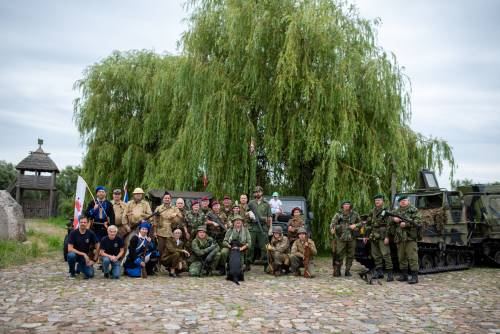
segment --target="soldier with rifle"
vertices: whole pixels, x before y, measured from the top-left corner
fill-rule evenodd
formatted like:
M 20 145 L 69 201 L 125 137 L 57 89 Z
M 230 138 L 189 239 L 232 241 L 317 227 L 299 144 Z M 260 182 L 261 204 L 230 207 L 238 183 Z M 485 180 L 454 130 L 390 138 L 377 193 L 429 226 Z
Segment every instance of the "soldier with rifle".
M 207 220 L 206 221 L 207 232 L 209 236 L 213 238 L 218 244 L 222 250 L 222 243 L 224 239 L 224 236 L 227 230 L 227 217 L 224 212 L 221 212 L 220 204 L 217 200 L 212 203 L 212 211 L 209 211 L 206 215 Z
M 207 236 L 206 227 L 202 225 L 197 228 L 197 234 L 191 245 L 193 261 L 188 269 L 191 276 L 198 277 L 205 275 L 210 275 L 212 271 L 214 271 L 219 263 L 220 255 L 220 249 L 218 245 L 211 237 Z
M 394 240 L 397 246 L 398 259 L 401 272 L 401 276 L 396 280 L 401 281 L 408 281 L 409 284 L 414 284 L 418 283 L 418 272 L 419 268 L 418 257 L 418 246 L 417 242 L 422 228 L 422 219 L 416 207 L 410 204 L 407 196 L 404 195 L 399 197 L 399 206 L 394 213 L 384 212 L 384 215 L 392 216 L 394 231 Z
M 125 274 L 131 277 L 141 277 L 145 278 L 149 275 L 154 275 L 154 268 L 159 258 L 159 253 L 156 248 L 156 246 L 152 238 L 147 235 L 151 229 L 151 225 L 148 221 L 144 220 L 139 224 L 138 233 L 133 236 L 130 240 L 127 257 L 124 264 Z
M 384 278 L 383 270 L 385 262 L 385 268 L 387 275 L 387 282 L 390 282 L 394 280 L 393 275 L 393 267 L 389 244 L 389 234 L 390 220 L 386 217 L 382 217 L 381 213 L 384 209 L 384 197 L 382 194 L 378 194 L 373 198 L 374 202 L 374 207 L 368 215 L 366 222 L 366 229 L 365 236 L 362 241 L 366 244 L 369 239 L 370 245 L 371 255 L 375 263 L 374 279 Z
M 291 265 L 291 272 L 298 276 L 303 276 L 300 272 L 300 267 L 304 267 L 304 274 L 303 274 L 305 278 L 314 278 L 314 268 L 313 257 L 317 254 L 317 250 L 315 244 L 313 240 L 308 238 L 306 229 L 302 227 L 298 231 L 298 235 L 299 237 L 292 246 L 290 259 Z
M 273 274 L 276 276 L 280 276 L 283 272 L 287 271 L 290 264 L 290 260 L 288 255 L 289 249 L 289 239 L 285 236 L 283 236 L 283 232 L 281 226 L 273 226 L 273 236 L 271 239 L 270 243 L 266 245 L 266 249 L 268 253 L 268 259 L 269 263 L 268 268 L 268 273 Z
M 252 261 L 256 261 L 254 251 L 256 245 L 259 248 L 261 257 L 260 262 L 267 266 L 267 254 L 265 246 L 268 242 L 267 232 L 272 224 L 272 215 L 270 205 L 263 198 L 263 188 L 257 185 L 254 189 L 254 193 L 255 199 L 248 204 L 248 207 L 255 217 L 255 219 L 250 225 L 249 231 L 252 239 L 251 243 L 252 247 L 249 253 L 249 256 Z

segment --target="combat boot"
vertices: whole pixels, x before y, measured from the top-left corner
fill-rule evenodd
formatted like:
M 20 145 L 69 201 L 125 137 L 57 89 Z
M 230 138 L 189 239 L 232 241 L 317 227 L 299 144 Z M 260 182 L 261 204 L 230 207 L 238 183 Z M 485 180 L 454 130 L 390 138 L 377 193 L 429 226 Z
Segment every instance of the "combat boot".
M 377 277 L 375 278 L 379 279 L 383 279 L 384 277 L 383 271 L 382 268 L 378 268 L 376 271 L 376 275 Z
M 341 264 L 337 263 L 336 264 L 334 267 L 333 276 L 336 277 L 340 277 L 341 275 Z
M 346 267 L 345 269 L 345 273 L 344 276 L 347 277 L 351 277 L 352 275 L 350 272 L 350 267 Z
M 418 271 L 412 271 L 411 274 L 411 276 L 409 280 L 408 279 L 408 284 L 414 284 L 418 283 Z
M 401 270 L 401 274 L 400 275 L 397 279 L 397 281 L 403 282 L 408 280 L 408 271 L 406 270 Z
M 392 270 L 387 270 L 387 282 L 391 282 L 394 281 L 393 272 Z

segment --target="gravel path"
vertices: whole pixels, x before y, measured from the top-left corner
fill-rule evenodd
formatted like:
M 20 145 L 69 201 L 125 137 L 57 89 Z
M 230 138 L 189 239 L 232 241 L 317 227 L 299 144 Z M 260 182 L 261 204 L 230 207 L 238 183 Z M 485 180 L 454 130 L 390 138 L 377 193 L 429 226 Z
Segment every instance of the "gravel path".
M 311 280 L 289 276 L 276 278 L 263 274 L 261 267 L 254 266 L 240 287 L 219 277 L 199 278 L 182 277 L 173 279 L 164 274 L 146 279 L 123 278 L 117 281 L 104 279 L 100 272 L 94 280 L 86 281 L 82 279 L 70 280 L 66 278 L 67 264 L 57 260 L 0 270 L 0 333 L 93 333 L 97 332 L 116 333 L 184 332 L 188 333 L 227 332 L 269 333 L 439 333 L 500 333 L 500 270 L 493 268 L 476 268 L 464 271 L 421 276 L 421 283 L 413 286 L 398 282 L 369 286 L 355 274 L 352 278 L 332 278 L 328 259 L 317 260 L 318 276 Z M 354 268 L 355 272 L 362 269 L 359 265 Z

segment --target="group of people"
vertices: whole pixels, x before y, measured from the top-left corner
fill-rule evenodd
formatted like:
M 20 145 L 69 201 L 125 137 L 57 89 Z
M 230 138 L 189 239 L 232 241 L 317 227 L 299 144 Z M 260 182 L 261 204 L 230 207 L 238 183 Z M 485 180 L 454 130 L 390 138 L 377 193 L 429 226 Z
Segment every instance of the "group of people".
M 314 277 L 314 256 L 318 253 L 315 244 L 307 232 L 301 209 L 297 207 L 292 210 L 285 237 L 281 226 L 272 226 L 273 216 L 282 213 L 282 205 L 277 193 L 273 193 L 273 199 L 269 202 L 263 199 L 263 188 L 257 185 L 254 190 L 254 200 L 248 201 L 247 194 L 242 194 L 234 204 L 229 196 L 225 196 L 221 204 L 215 199 L 211 204 L 208 197 L 192 201 L 190 211 L 186 208 L 184 200 L 178 197 L 173 204 L 171 195 L 167 192 L 163 195 L 161 204 L 152 211 L 150 205 L 144 198 L 144 192 L 140 187 L 134 190 L 132 199 L 127 203 L 123 203 L 121 189 L 114 189 L 112 202 L 106 199 L 106 188 L 99 186 L 96 190 L 95 200 L 90 202 L 85 213 L 79 218 L 79 227 L 70 233 L 68 240 L 68 261 L 70 278 L 81 272 L 86 279 L 94 276 L 93 265 L 100 262 L 105 277 L 119 279 L 123 267 L 124 274 L 133 277 L 142 277 L 164 271 L 173 278 L 185 271 L 196 277 L 214 274 L 224 275 L 228 267 L 228 258 L 231 250 L 237 248 L 240 256 L 241 271 L 250 271 L 252 264 L 263 264 L 266 272 L 277 276 L 290 273 L 309 278 Z M 345 258 L 345 276 L 351 276 L 350 269 L 352 265 L 356 243 L 355 231 L 365 229 L 364 243 L 370 241 L 376 276 L 382 278 L 386 269 L 387 281 L 393 281 L 392 265 L 389 246 L 389 236 L 397 243 L 399 263 L 403 275 L 398 279 L 414 283 L 418 282 L 417 238 L 414 226 L 396 217 L 388 218 L 380 214 L 384 207 L 384 195 L 376 195 L 374 199 L 374 208 L 363 222 L 349 201 L 342 202 L 340 211 L 333 217 L 330 226 L 332 251 L 333 277 L 341 276 L 341 266 Z M 407 198 L 399 197 L 398 215 L 419 223 L 420 217 L 416 209 L 410 205 Z

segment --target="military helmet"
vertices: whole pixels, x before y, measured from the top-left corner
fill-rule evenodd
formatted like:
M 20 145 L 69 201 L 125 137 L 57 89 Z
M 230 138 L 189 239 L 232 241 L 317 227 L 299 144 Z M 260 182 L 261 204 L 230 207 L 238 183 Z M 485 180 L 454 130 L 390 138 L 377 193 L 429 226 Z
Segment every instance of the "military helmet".
M 234 215 L 231 220 L 233 222 L 237 220 L 243 221 L 243 217 L 240 215 Z
M 197 228 L 197 232 L 201 231 L 206 232 L 207 231 L 205 226 L 203 225 L 202 225 Z
M 282 228 L 281 226 L 273 226 L 272 231 L 272 233 L 278 233 L 282 234 L 283 233 Z
M 235 201 L 233 204 L 232 208 L 233 206 L 233 208 L 238 207 L 239 209 L 239 205 L 238 201 Z
M 255 192 L 263 192 L 263 188 L 260 186 L 255 186 L 254 191 Z
M 297 232 L 299 234 L 303 234 L 301 233 L 306 234 L 307 234 L 307 230 L 303 227 L 300 227 Z

